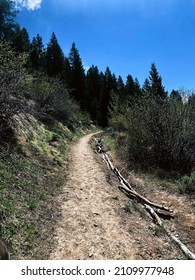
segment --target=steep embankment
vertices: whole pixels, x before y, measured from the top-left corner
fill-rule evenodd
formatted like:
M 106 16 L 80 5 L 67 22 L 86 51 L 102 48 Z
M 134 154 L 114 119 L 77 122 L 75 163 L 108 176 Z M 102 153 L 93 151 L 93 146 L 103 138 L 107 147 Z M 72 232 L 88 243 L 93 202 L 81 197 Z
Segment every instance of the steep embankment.
M 105 166 L 98 155 L 93 152 L 89 143 L 92 133 L 80 139 L 72 148 L 72 160 L 69 171 L 67 182 L 58 197 L 56 202 L 59 206 L 59 212 L 56 218 L 57 222 L 54 230 L 55 240 L 55 245 L 49 259 L 181 259 L 185 258 L 178 249 L 163 232 L 162 229 L 155 225 L 140 205 L 135 202 L 130 201 L 118 190 L 118 183 Z
M 74 131 L 69 129 L 66 125 L 61 123 L 47 115 L 42 116 L 41 112 L 35 111 L 30 107 L 24 110 L 17 110 L 3 122 L 1 122 L 0 157 L 0 236 L 4 238 L 8 246 L 11 259 L 47 259 L 53 243 L 53 228 L 55 224 L 53 213 L 58 211 L 54 198 L 58 193 L 65 180 L 68 162 L 69 147 L 73 140 L 83 134 L 82 127 L 75 124 Z

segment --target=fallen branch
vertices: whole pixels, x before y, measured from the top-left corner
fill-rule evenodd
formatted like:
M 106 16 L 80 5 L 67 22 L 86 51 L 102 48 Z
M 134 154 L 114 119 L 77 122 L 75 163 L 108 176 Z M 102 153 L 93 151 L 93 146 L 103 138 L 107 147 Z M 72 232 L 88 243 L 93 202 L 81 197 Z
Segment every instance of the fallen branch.
M 129 183 L 121 174 L 119 171 L 113 164 L 106 153 L 104 149 L 103 151 L 103 146 L 100 141 L 95 140 L 97 152 L 102 154 L 103 158 L 107 165 L 110 170 L 116 175 L 120 182 L 121 186 L 119 186 L 119 188 L 125 195 L 131 199 L 135 199 L 144 205 L 144 206 L 153 218 L 156 223 L 164 229 L 167 234 L 178 246 L 187 257 L 188 259 L 192 259 L 195 260 L 195 254 L 192 253 L 177 237 L 173 235 L 170 231 L 163 223 L 159 216 L 161 215 L 162 216 L 168 218 L 173 218 L 173 215 L 169 213 L 170 209 L 161 205 L 152 202 L 147 199 L 135 191 L 135 190 Z M 159 212 L 158 208 L 159 210 L 167 211 L 165 213 Z M 156 211 L 152 208 L 153 207 L 157 208 Z
M 157 204 L 147 199 L 135 191 L 135 190 L 121 174 L 119 171 L 113 164 L 104 150 L 103 151 L 102 144 L 101 145 L 100 142 L 95 139 L 96 145 L 96 146 L 98 153 L 102 153 L 102 156 L 105 161 L 106 162 L 109 169 L 116 175 L 119 180 L 119 181 L 124 188 L 127 188 L 126 192 L 127 191 L 129 191 L 130 194 L 135 196 L 143 205 L 144 203 L 159 209 L 170 212 L 171 210 L 168 208 L 162 205 Z
M 178 246 L 186 256 L 189 259 L 195 260 L 195 254 L 194 254 L 179 240 L 176 236 L 172 234 L 170 230 L 164 225 L 159 217 L 156 213 L 151 207 L 146 204 L 145 203 L 145 207 L 150 213 L 153 217 L 155 221 L 158 225 L 162 227 L 167 234 Z

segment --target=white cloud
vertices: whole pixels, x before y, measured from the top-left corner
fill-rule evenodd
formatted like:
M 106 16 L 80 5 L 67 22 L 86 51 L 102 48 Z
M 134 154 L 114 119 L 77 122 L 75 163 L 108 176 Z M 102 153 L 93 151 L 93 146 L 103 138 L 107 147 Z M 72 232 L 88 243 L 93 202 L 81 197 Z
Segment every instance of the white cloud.
M 28 9 L 29 10 L 33 10 L 37 9 L 41 7 L 41 4 L 43 0 L 16 0 L 16 5 L 19 7 L 24 7 Z

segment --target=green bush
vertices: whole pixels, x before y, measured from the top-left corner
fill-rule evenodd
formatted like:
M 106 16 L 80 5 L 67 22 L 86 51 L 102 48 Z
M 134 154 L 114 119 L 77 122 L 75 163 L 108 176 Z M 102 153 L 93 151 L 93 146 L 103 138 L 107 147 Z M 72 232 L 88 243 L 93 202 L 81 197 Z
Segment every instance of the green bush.
M 156 167 L 169 171 L 177 171 L 181 174 L 189 174 L 195 166 L 195 140 L 194 136 L 195 118 L 194 109 L 195 111 L 195 98 L 191 98 L 187 103 L 183 103 L 180 101 L 169 98 L 163 99 L 156 97 L 145 96 L 132 106 L 129 107 L 124 114 L 124 119 L 126 123 L 127 131 L 124 131 L 126 135 L 126 138 L 124 142 L 125 154 L 129 164 L 137 165 L 145 168 Z M 117 149 L 121 150 L 121 144 Z
M 180 187 L 179 189 L 180 193 L 194 194 L 195 192 L 195 171 L 193 172 L 192 172 L 190 176 L 183 176 L 180 181 Z

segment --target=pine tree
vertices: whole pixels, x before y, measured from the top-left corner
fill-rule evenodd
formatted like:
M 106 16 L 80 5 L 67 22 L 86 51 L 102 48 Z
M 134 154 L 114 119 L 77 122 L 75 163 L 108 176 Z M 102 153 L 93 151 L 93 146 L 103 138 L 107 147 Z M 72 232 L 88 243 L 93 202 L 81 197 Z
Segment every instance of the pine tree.
M 135 97 L 135 85 L 133 77 L 130 75 L 128 75 L 127 78 L 125 86 L 125 90 L 126 100 L 128 103 L 128 105 L 132 105 L 134 97 Z
M 34 67 L 37 70 L 43 67 L 44 63 L 44 47 L 41 36 L 38 33 L 36 37 L 33 37 L 32 42 L 30 46 L 30 58 L 33 69 Z
M 121 76 L 119 76 L 117 80 L 117 91 L 119 95 L 120 96 L 124 95 L 125 87 L 123 80 Z
M 68 58 L 65 57 L 64 62 L 64 67 L 62 75 L 62 78 L 68 88 L 70 88 L 71 84 L 70 86 L 71 82 L 71 68 Z
M 29 35 L 26 29 L 27 28 L 22 28 L 21 30 L 19 25 L 17 25 L 15 29 L 15 37 L 14 35 L 13 43 L 15 51 L 22 53 L 25 52 L 29 52 L 30 48 L 30 42 Z
M 10 0 L 1 0 L 0 3 L 0 40 L 4 40 L 3 39 L 7 40 L 10 34 L 10 30 L 13 28 L 14 24 L 14 20 L 16 15 L 15 2 Z
M 87 72 L 86 79 L 86 88 L 85 92 L 86 102 L 86 108 L 88 112 L 89 112 L 92 119 L 95 123 L 99 123 L 100 119 L 101 98 L 101 83 L 99 71 L 97 66 L 92 65 Z
M 176 100 L 180 102 L 182 102 L 182 97 L 179 91 L 175 90 L 172 90 L 170 95 L 170 99 L 172 99 Z
M 60 76 L 61 78 L 64 68 L 64 55 L 62 50 L 58 42 L 56 35 L 53 32 L 52 34 L 46 50 L 46 71 L 48 75 L 53 77 L 56 76 Z
M 155 64 L 153 63 L 152 63 L 149 77 L 150 85 L 150 92 L 152 96 L 158 96 L 164 99 L 167 95 L 164 88 L 162 84 L 162 79 L 158 72 Z
M 101 120 L 100 122 L 101 126 L 106 127 L 108 124 L 109 112 L 110 108 L 109 107 L 111 103 L 111 94 L 115 94 L 114 93 L 117 89 L 117 82 L 115 77 L 111 72 L 109 68 L 107 67 L 104 76 L 103 74 L 102 89 L 101 88 L 102 93 L 101 112 Z
M 121 76 L 119 76 L 117 80 L 117 87 L 116 94 L 113 96 L 112 97 L 114 105 L 114 110 L 115 112 L 113 113 L 117 114 L 120 113 L 124 113 L 125 99 L 125 85 Z
M 78 50 L 76 47 L 75 43 L 73 42 L 70 52 L 69 57 L 69 61 L 71 69 L 71 76 L 70 87 L 71 87 L 73 91 L 73 95 L 76 100 L 80 103 L 82 107 L 86 107 L 85 96 L 85 73 L 81 58 Z
M 150 83 L 150 82 L 148 78 L 146 78 L 143 85 L 142 90 L 142 91 L 145 96 L 149 96 L 151 90 Z
M 127 79 L 125 86 L 125 96 L 126 102 L 127 102 L 129 106 L 133 106 L 136 101 L 141 97 L 142 93 L 141 88 L 139 82 L 137 78 L 135 78 L 135 81 L 131 75 L 129 75 L 128 74 Z

